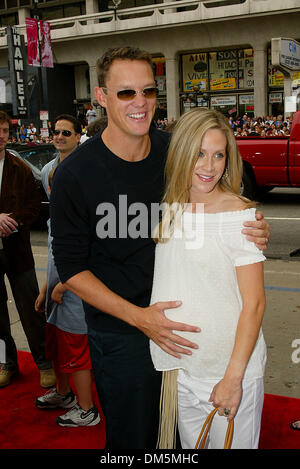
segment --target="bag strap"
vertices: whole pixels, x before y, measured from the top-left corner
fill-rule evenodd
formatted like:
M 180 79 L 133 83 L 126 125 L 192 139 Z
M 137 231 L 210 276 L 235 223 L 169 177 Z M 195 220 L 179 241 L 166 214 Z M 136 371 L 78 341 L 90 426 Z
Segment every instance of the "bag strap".
M 200 432 L 197 442 L 196 441 L 195 449 L 204 449 L 208 433 L 210 429 L 212 421 L 218 409 L 219 408 L 214 408 L 208 416 L 205 421 Z M 224 447 L 224 449 L 230 449 L 232 441 L 233 435 L 234 425 L 234 421 L 233 419 L 228 422 L 227 430 L 225 438 Z

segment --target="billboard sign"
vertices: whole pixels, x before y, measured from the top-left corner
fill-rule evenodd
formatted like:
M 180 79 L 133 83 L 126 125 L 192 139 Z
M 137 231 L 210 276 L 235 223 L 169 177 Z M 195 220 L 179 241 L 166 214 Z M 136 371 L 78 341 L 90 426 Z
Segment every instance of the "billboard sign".
M 38 43 L 39 45 L 38 28 L 38 21 L 33 18 L 26 18 L 26 25 L 27 43 L 28 65 L 36 66 L 40 66 L 40 57 L 39 48 Z
M 50 23 L 45 21 L 40 21 L 41 44 L 41 46 L 42 66 L 45 67 L 54 68 L 53 61 L 51 42 L 51 36 Z
M 13 115 L 21 118 L 27 118 L 28 114 L 27 93 L 27 71 L 25 58 L 26 54 L 25 47 L 24 36 L 19 34 L 18 29 L 12 26 L 8 26 L 7 29 L 8 57 L 12 94 L 12 99 Z

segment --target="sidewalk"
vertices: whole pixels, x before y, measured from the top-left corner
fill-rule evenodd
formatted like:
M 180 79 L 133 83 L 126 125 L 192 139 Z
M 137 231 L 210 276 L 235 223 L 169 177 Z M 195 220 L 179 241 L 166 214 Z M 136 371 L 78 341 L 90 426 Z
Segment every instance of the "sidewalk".
M 267 306 L 263 323 L 263 330 L 268 352 L 268 358 L 265 376 L 265 393 L 300 398 L 300 270 L 300 262 L 285 261 L 281 260 L 268 259 L 265 263 L 265 282 L 267 302 Z M 47 232 L 39 234 L 39 240 L 32 239 L 38 282 L 41 287 L 46 278 L 47 250 Z M 29 351 L 27 341 L 22 328 L 20 322 L 9 287 L 8 286 L 9 304 L 12 332 L 19 350 Z M 299 358 L 299 363 L 294 363 L 291 358 L 293 353 Z M 299 345 L 293 349 L 292 344 L 295 339 L 299 339 Z

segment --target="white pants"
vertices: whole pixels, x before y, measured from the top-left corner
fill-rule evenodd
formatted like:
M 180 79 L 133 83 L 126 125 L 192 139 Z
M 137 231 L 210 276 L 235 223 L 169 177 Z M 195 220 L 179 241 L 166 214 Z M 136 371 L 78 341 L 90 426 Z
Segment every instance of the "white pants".
M 206 418 L 214 408 L 211 402 L 208 401 L 213 388 L 219 381 L 203 381 L 200 379 L 192 377 L 182 370 L 178 371 L 178 426 L 182 447 L 184 449 L 193 449 L 197 441 L 201 429 L 204 423 Z M 264 396 L 264 385 L 263 378 L 243 382 L 242 387 L 243 390 L 242 397 L 238 411 L 234 419 L 234 432 L 231 449 L 257 449 L 259 441 L 261 418 Z M 227 418 L 216 413 L 212 423 L 210 432 L 207 438 L 207 449 L 223 449 L 227 427 Z

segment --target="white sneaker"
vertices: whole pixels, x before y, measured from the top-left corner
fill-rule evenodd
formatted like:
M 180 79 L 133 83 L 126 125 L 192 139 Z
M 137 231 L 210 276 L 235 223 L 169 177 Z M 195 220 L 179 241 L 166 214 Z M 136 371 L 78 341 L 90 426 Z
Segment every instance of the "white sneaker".
M 97 407 L 95 406 L 90 409 L 86 411 L 77 403 L 70 411 L 63 415 L 58 417 L 56 421 L 58 425 L 68 427 L 88 426 L 92 426 L 97 425 L 100 421 L 100 416 Z
M 39 408 L 44 409 L 67 408 L 72 408 L 76 404 L 77 400 L 75 395 L 72 390 L 68 394 L 64 395 L 58 393 L 55 387 L 47 392 L 42 396 L 38 397 L 35 402 L 35 405 Z

